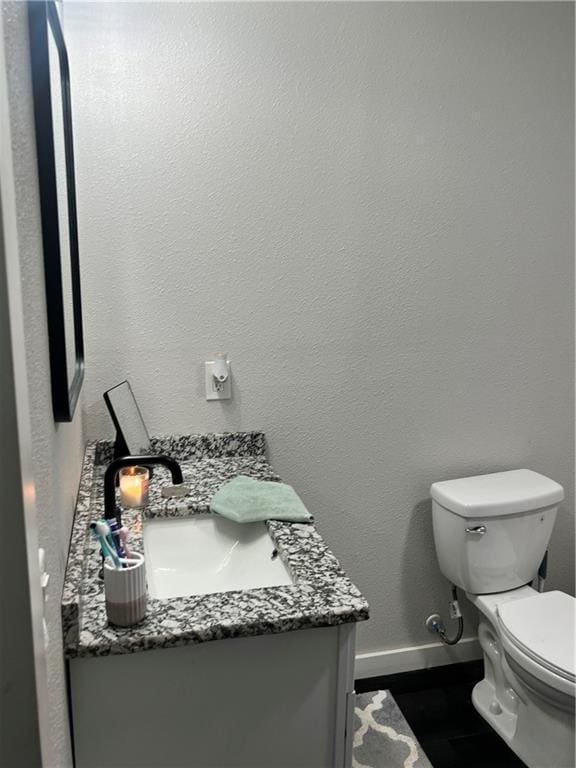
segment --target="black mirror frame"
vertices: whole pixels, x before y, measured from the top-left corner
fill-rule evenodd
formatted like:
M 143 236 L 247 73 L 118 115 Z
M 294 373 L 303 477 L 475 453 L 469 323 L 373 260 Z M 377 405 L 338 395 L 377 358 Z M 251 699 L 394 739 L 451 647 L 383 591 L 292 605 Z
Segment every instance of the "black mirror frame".
M 68 57 L 55 0 L 32 0 L 28 5 L 31 64 L 43 242 L 53 413 L 56 422 L 68 422 L 72 420 L 84 378 L 84 350 L 78 240 L 70 86 Z M 62 255 L 60 245 L 56 169 L 50 79 L 49 37 L 51 32 L 58 53 L 62 100 L 69 231 L 70 263 L 74 333 L 75 368 L 73 378 L 68 378 L 67 347 L 62 279 Z

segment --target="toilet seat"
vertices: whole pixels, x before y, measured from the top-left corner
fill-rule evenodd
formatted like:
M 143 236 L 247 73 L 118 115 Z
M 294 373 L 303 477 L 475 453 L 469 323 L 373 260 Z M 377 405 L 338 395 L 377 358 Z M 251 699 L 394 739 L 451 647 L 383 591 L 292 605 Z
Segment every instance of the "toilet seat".
M 573 698 L 576 690 L 574 648 L 575 636 L 575 598 L 558 591 L 546 593 L 535 593 L 528 597 L 504 603 L 498 606 L 498 620 L 504 649 L 519 666 L 545 684 Z

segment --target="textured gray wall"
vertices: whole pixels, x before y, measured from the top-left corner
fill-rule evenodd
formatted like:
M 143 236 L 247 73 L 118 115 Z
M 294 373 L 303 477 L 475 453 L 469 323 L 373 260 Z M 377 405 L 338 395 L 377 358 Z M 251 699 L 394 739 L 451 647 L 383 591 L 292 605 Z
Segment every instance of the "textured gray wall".
M 0 13 L 0 404 L 0 486 L 2 490 L 2 535 L 0 539 L 0 673 L 0 765 L 22 768 L 42 762 L 41 720 L 38 703 L 41 697 L 36 672 L 42 661 L 34 645 L 34 592 L 39 598 L 40 588 L 39 581 L 34 591 L 29 573 L 30 531 L 27 524 L 36 512 L 31 507 L 31 495 L 22 493 L 30 476 L 31 446 L 29 431 L 25 436 L 27 422 L 22 410 L 28 408 L 27 392 L 23 391 L 26 367 L 17 341 L 23 338 L 22 316 L 17 309 L 20 292 L 12 163 L 12 148 L 7 106 L 8 102 L 4 47 L 4 26 Z
M 89 436 L 111 434 L 101 395 L 106 388 L 129 376 L 152 432 L 262 428 L 267 432 L 274 467 L 299 490 L 328 542 L 372 604 L 372 619 L 360 629 L 359 646 L 364 651 L 430 642 L 422 621 L 435 609 L 445 609 L 449 593 L 435 561 L 428 496 L 431 481 L 525 465 L 552 476 L 568 491 L 553 537 L 550 584 L 571 591 L 573 582 L 573 7 L 567 3 L 401 3 L 71 4 L 66 11 L 73 80 L 87 348 L 86 420 Z M 223 348 L 233 360 L 234 399 L 226 404 L 204 401 L 202 363 Z
M 80 405 L 71 424 L 54 424 L 52 412 L 40 216 L 31 84 L 30 75 L 26 3 L 2 3 L 8 76 L 18 219 L 18 233 L 22 275 L 24 314 L 24 325 L 33 449 L 33 466 L 38 524 L 39 545 L 46 550 L 46 568 L 50 575 L 45 613 L 48 632 L 47 662 L 49 705 L 54 761 L 48 768 L 62 768 L 72 765 L 60 613 L 61 595 L 73 514 L 84 448 Z

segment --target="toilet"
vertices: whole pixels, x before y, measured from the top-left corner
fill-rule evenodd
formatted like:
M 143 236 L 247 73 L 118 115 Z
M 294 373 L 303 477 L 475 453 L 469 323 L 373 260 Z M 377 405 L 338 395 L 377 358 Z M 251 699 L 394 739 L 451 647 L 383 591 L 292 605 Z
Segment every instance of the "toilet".
M 559 504 L 564 498 L 563 487 L 550 479 L 526 468 L 435 483 L 431 487 L 434 539 L 441 572 L 455 585 L 463 590 L 481 614 L 478 635 L 484 658 L 484 678 L 474 688 L 472 698 L 476 709 L 529 768 L 575 768 L 574 720 L 575 690 L 575 599 L 561 591 L 538 592 L 529 585 L 536 577 L 551 536 Z

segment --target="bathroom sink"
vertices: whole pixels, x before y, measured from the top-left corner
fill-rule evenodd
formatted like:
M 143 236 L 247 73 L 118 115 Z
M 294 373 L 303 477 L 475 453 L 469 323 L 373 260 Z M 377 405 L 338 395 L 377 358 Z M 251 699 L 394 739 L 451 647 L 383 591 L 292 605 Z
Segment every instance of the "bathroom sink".
M 185 518 L 157 519 L 144 522 L 144 544 L 148 590 L 151 597 L 160 599 L 293 584 L 290 573 L 276 551 L 265 524 L 260 522 L 240 524 L 214 515 L 197 515 Z

